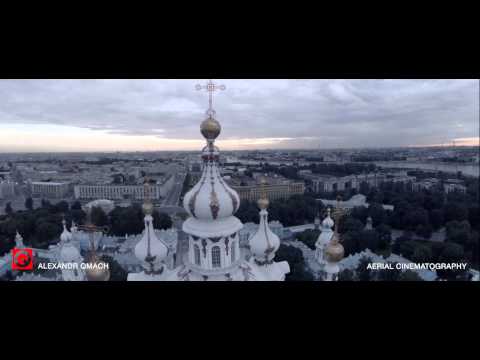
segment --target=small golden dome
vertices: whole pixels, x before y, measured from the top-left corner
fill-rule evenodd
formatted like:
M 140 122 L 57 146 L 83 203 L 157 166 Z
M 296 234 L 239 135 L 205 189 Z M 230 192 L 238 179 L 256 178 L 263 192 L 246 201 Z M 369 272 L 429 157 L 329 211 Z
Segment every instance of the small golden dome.
M 325 255 L 328 262 L 338 262 L 342 260 L 344 256 L 344 248 L 338 241 L 337 235 L 335 233 L 334 237 L 330 243 L 327 247 L 325 251 Z
M 200 128 L 201 134 L 208 140 L 212 140 L 216 139 L 219 135 L 221 131 L 221 126 L 219 122 L 210 116 L 208 118 L 201 123 Z
M 269 200 L 266 198 L 260 198 L 257 202 L 259 208 L 263 210 L 268 208 L 269 204 Z
M 152 203 L 150 202 L 145 202 L 142 206 L 143 211 L 145 215 L 151 215 L 153 212 L 154 207 Z
M 94 264 L 94 265 L 85 269 L 86 276 L 88 281 L 108 281 L 110 278 L 110 272 L 108 268 L 108 264 L 105 262 L 101 260 L 96 256 L 94 256 L 89 263 L 90 266 L 90 264 Z

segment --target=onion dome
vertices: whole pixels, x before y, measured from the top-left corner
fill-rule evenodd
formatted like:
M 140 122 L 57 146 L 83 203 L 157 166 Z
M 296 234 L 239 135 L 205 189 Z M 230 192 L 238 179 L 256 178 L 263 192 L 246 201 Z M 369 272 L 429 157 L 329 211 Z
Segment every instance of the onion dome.
M 202 152 L 203 168 L 202 176 L 197 184 L 185 195 L 183 203 L 185 209 L 189 215 L 196 219 L 209 221 L 218 220 L 232 216 L 238 209 L 240 204 L 240 200 L 236 191 L 229 187 L 220 174 L 218 165 L 219 159 L 219 150 L 208 137 L 207 139 L 208 143 Z
M 110 272 L 108 268 L 108 264 L 101 260 L 95 253 L 90 257 L 89 266 L 85 269 L 85 273 L 88 281 L 108 281 L 110 278 Z
M 268 206 L 268 199 L 264 193 L 262 197 L 257 202 L 260 209 L 260 222 L 257 231 L 249 240 L 250 250 L 255 260 L 258 265 L 264 265 L 271 264 L 280 245 L 280 240 L 278 236 L 270 230 L 268 223 L 268 211 L 266 210 Z M 261 184 L 264 185 L 265 181 Z
M 81 260 L 81 256 L 79 250 L 74 246 L 72 242 L 67 242 L 65 243 L 64 243 L 60 251 L 60 259 L 64 262 L 75 262 Z
M 330 243 L 327 247 L 325 251 L 325 256 L 328 262 L 334 263 L 338 262 L 342 260 L 344 256 L 344 247 L 340 244 L 338 234 L 339 233 L 335 232 Z
M 17 230 L 15 238 L 15 245 L 17 248 L 21 248 L 25 247 L 23 242 L 23 238 Z
M 63 225 L 63 231 L 61 235 L 60 236 L 60 240 L 65 243 L 70 241 L 72 238 L 72 234 L 67 230 L 66 225 L 66 221 L 64 220 L 62 221 Z
M 371 216 L 367 217 L 366 222 L 365 230 L 369 230 L 373 229 L 373 221 L 371 217 L 369 217 Z
M 144 220 L 145 224 L 145 228 L 142 239 L 135 247 L 134 251 L 137 258 L 141 262 L 144 269 L 145 269 L 145 273 L 152 274 L 158 274 L 162 272 L 165 258 L 167 257 L 168 249 L 164 243 L 157 238 L 153 226 L 153 217 L 147 212 Z M 149 208 L 144 206 L 144 210 L 149 210 Z
M 331 230 L 334 225 L 334 222 L 332 218 L 331 217 L 331 212 L 330 208 L 327 208 L 327 215 L 323 221 L 322 222 L 322 227 L 326 230 Z

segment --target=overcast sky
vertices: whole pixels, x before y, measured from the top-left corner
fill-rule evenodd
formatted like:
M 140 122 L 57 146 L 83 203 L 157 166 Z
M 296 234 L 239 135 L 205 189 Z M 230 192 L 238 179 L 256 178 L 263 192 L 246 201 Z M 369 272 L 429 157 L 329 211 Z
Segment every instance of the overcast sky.
M 478 143 L 479 125 L 479 80 L 217 80 L 216 83 L 226 85 L 226 90 L 216 94 L 214 101 L 217 117 L 223 128 L 217 143 L 222 149 L 381 147 L 443 144 L 457 139 L 457 144 Z M 0 80 L 0 151 L 110 151 L 199 149 L 204 142 L 198 130 L 208 105 L 208 97 L 206 91 L 195 91 L 195 85 L 207 81 L 189 80 Z

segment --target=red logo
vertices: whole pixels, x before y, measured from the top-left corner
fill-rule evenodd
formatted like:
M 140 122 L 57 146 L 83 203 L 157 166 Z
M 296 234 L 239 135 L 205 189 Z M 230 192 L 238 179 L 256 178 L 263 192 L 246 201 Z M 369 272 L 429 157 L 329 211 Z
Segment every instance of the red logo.
M 12 270 L 33 270 L 33 250 L 30 248 L 14 248 L 12 251 Z

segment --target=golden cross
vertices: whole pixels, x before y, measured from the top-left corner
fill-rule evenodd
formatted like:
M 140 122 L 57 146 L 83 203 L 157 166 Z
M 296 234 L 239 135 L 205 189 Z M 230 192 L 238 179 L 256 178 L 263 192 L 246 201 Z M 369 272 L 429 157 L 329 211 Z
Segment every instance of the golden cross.
M 195 87 L 197 91 L 201 90 L 205 90 L 210 93 L 209 94 L 209 107 L 207 111 L 207 115 L 211 116 L 215 116 L 215 112 L 213 109 L 213 93 L 218 90 L 224 90 L 226 89 L 225 85 L 218 85 L 212 82 L 211 78 L 208 83 L 206 85 L 202 85 L 198 84 Z

